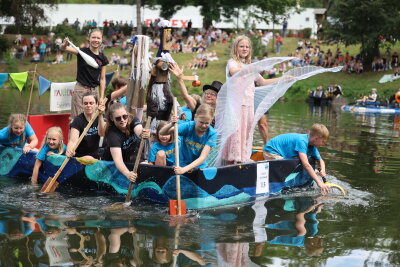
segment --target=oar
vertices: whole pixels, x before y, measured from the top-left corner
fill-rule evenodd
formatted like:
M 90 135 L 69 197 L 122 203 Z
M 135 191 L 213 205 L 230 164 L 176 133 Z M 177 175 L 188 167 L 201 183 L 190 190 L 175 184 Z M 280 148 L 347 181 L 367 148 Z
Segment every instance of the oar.
M 186 214 L 186 205 L 185 201 L 182 201 L 181 198 L 180 179 L 180 175 L 176 175 L 176 186 L 177 200 L 169 200 L 169 214 L 172 215 L 178 215 L 180 216 Z M 174 130 L 175 150 L 175 161 L 176 167 L 179 167 L 179 149 L 178 130 L 178 126 L 177 122 L 174 126 Z M 174 98 L 173 107 L 174 115 L 177 116 L 177 100 L 175 96 Z
M 140 160 L 144 146 L 144 143 L 145 139 L 143 138 L 142 137 L 139 148 L 134 165 L 133 172 L 137 173 L 138 168 L 140 161 Z M 133 188 L 134 183 L 131 181 L 129 186 L 127 195 L 125 201 L 124 205 L 127 206 L 129 206 L 131 202 L 130 199 L 131 199 L 131 195 Z M 145 125 L 145 129 L 149 129 L 151 120 L 151 117 L 149 116 L 148 115 L 147 120 Z
M 326 178 L 324 177 L 326 176 L 321 176 L 322 179 L 325 185 L 327 185 L 327 186 L 332 188 L 336 188 L 341 192 L 343 196 L 347 195 L 347 193 L 340 185 L 328 182 Z M 322 170 L 318 169 L 320 173 L 320 171 Z
M 57 179 L 69 161 L 71 157 L 66 157 L 64 161 L 54 176 L 55 177 L 49 177 L 48 179 L 41 189 L 41 192 L 44 193 L 54 192 L 58 185 Z M 83 139 L 87 132 L 94 122 L 100 113 L 101 111 L 99 110 L 98 109 L 92 118 L 84 129 L 75 145 L 73 149 L 73 151 L 75 151 Z

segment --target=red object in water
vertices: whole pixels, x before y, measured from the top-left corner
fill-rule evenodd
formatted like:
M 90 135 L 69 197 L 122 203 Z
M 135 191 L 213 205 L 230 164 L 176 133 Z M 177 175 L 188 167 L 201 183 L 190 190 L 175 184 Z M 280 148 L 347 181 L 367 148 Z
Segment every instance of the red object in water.
M 178 200 L 169 200 L 169 215 L 179 215 L 178 208 Z M 186 213 L 186 202 L 181 200 L 181 215 L 185 215 Z
M 192 86 L 195 87 L 199 87 L 201 84 L 202 83 L 198 80 L 194 80 L 196 81 L 192 81 Z
M 39 140 L 37 148 L 40 148 L 42 141 L 45 136 L 46 132 L 50 127 L 57 126 L 61 127 L 63 134 L 63 140 L 64 144 L 68 144 L 68 138 L 70 118 L 70 114 L 49 114 L 45 115 L 32 115 L 28 116 L 28 121 L 33 128 L 38 139 Z

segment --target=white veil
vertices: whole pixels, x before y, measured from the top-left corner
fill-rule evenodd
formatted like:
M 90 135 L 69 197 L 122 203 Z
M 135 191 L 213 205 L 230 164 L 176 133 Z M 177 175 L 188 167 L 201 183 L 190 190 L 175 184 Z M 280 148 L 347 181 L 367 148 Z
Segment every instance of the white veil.
M 289 57 L 281 57 L 277 58 L 268 58 L 245 66 L 238 72 L 227 80 L 227 81 L 222 87 L 218 94 L 215 118 L 215 128 L 217 132 L 217 145 L 209 154 L 207 161 L 210 166 L 220 166 L 222 163 L 222 153 L 229 137 L 237 131 L 242 123 L 241 120 L 241 107 L 245 92 L 244 88 L 251 87 L 258 78 L 261 72 L 272 69 L 274 65 L 293 59 Z M 277 82 L 269 85 L 256 87 L 254 99 L 254 110 L 255 114 L 250 138 L 247 142 L 247 151 L 249 151 L 249 156 L 252 148 L 254 128 L 261 117 L 296 81 L 308 78 L 314 75 L 326 72 L 338 72 L 343 67 L 329 68 L 325 68 L 313 66 L 306 66 L 292 69 L 283 74 L 282 78 Z

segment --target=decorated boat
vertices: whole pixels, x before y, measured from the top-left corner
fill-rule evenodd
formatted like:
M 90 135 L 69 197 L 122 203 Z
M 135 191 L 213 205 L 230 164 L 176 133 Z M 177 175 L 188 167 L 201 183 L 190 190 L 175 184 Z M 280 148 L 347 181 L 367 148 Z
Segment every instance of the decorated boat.
M 341 107 L 343 111 L 353 112 L 358 113 L 372 113 L 391 114 L 400 114 L 400 107 L 392 105 L 387 106 L 389 105 L 369 104 L 363 105 L 359 104 L 361 105 L 344 105 Z
M 289 188 L 296 187 L 304 187 L 312 184 L 312 180 L 302 166 L 298 159 L 292 160 L 277 160 L 263 161 L 220 167 L 213 167 L 201 169 L 197 169 L 180 176 L 182 200 L 185 200 L 187 209 L 199 209 L 248 202 L 259 196 L 267 196 L 271 194 L 278 194 Z M 113 162 L 104 161 L 86 162 L 78 158 L 71 158 L 58 179 L 60 183 L 58 190 L 74 188 L 99 192 L 103 191 L 107 193 L 124 195 L 128 193 L 129 181 L 117 169 Z M 167 203 L 171 199 L 176 199 L 176 187 L 175 175 L 172 167 L 164 167 L 145 164 L 140 164 L 138 171 L 138 177 L 132 192 L 132 197 L 148 200 L 159 203 Z M 23 155 L 22 149 L 0 146 L 0 176 L 12 177 L 26 179 L 31 176 L 36 155 L 33 151 Z M 43 183 L 55 174 L 66 157 L 61 155 L 52 155 L 47 158 L 39 172 L 39 180 Z

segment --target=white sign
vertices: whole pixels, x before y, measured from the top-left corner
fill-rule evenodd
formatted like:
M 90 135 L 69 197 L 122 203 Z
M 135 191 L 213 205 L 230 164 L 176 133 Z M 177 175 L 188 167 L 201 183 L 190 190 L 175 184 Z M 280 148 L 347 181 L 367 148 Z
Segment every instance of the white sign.
M 50 95 L 50 111 L 61 111 L 70 110 L 71 108 L 71 102 L 74 89 L 76 82 L 70 82 L 68 83 L 53 83 L 51 84 Z
M 257 163 L 257 179 L 256 190 L 256 194 L 261 194 L 268 193 L 269 191 L 269 162 L 265 162 L 267 163 Z
M 53 237 L 47 237 L 46 240 L 45 247 L 49 258 L 50 264 L 50 266 L 57 266 L 61 265 L 65 266 L 69 265 L 72 266 L 73 264 L 68 250 L 69 246 L 66 239 L 66 231 L 61 231 L 57 236 Z
M 267 210 L 265 206 L 266 198 L 262 199 L 261 197 L 258 197 L 255 202 L 252 208 L 255 212 L 255 216 L 253 222 L 253 231 L 255 238 L 255 242 L 266 242 L 267 240 L 267 235 L 265 226 L 265 222 L 267 215 Z M 261 200 L 257 200 L 260 199 L 261 198 Z

